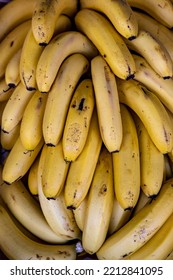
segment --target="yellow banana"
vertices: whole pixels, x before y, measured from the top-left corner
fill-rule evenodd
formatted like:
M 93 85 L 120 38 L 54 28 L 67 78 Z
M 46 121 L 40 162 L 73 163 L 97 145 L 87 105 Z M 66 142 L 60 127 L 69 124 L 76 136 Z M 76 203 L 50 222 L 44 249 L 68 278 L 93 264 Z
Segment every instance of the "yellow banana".
M 74 16 L 77 11 L 77 0 L 62 0 L 58 1 L 54 0 L 50 1 L 44 0 L 38 0 L 34 8 L 32 19 L 32 28 L 35 39 L 37 43 L 41 45 L 45 45 L 48 44 L 52 37 L 55 29 L 56 22 L 58 18 L 62 13 L 71 17 Z
M 19 122 L 13 129 L 8 132 L 10 133 L 7 133 L 2 130 L 1 131 L 1 135 L 0 140 L 2 147 L 6 150 L 11 150 L 20 134 L 20 130 L 21 122 Z
M 122 123 L 123 127 L 123 137 L 121 147 L 119 151 L 112 154 L 113 163 L 114 183 L 114 188 L 116 197 L 121 207 L 125 210 L 134 208 L 138 200 L 140 191 L 140 168 L 139 147 L 138 138 L 136 129 L 134 121 L 131 114 L 128 109 L 125 105 L 121 104 L 120 110 L 121 110 Z
M 34 150 L 40 141 L 43 137 L 43 133 L 42 126 L 44 112 L 47 100 L 47 95 L 45 94 L 40 93 L 39 91 L 35 91 L 32 96 L 30 100 L 28 102 L 23 113 L 22 120 L 21 119 L 20 135 L 21 141 L 26 150 Z
M 170 0 L 154 0 L 156 1 L 150 0 L 144 0 L 146 1 L 138 0 L 127 0 L 128 4 L 133 8 L 138 8 L 145 12 L 161 23 L 169 28 L 173 27 L 173 6 Z
M 1 249 L 6 256 L 11 260 L 69 260 L 76 260 L 76 253 L 75 244 L 59 244 L 57 245 L 40 243 L 33 240 L 26 236 L 16 225 L 8 213 L 2 205 L 0 205 L 0 243 Z
M 55 79 L 59 69 L 63 61 L 69 56 L 75 53 L 80 53 L 84 55 L 89 59 L 90 59 L 97 55 L 98 51 L 89 39 L 84 35 L 80 32 L 76 31 L 67 31 L 61 33 L 54 37 L 48 45 L 44 49 L 40 57 L 37 65 L 36 74 L 36 81 L 40 92 L 47 92 L 50 90 L 53 83 Z
M 153 198 L 146 196 L 144 192 L 142 190 L 141 188 L 139 198 L 135 207 L 133 210 L 132 215 L 133 216 L 137 214 L 137 212 L 139 212 L 146 204 L 151 202 Z
M 88 195 L 87 194 L 80 204 L 74 211 L 73 209 L 74 217 L 78 226 L 81 231 L 83 231 L 85 220 L 85 216 L 87 204 Z
M 138 32 L 138 24 L 135 16 L 133 11 L 127 1 L 121 0 L 116 1 L 112 1 L 110 0 L 105 2 L 104 0 L 99 1 L 95 0 L 80 0 L 80 6 L 83 10 L 83 8 L 87 8 L 95 10 L 105 14 L 109 20 L 110 20 L 117 31 L 124 37 L 130 40 L 134 39 L 137 36 Z
M 97 252 L 98 259 L 111 260 L 121 260 L 135 252 L 142 247 L 145 243 L 151 239 L 166 221 L 173 212 L 173 179 L 171 179 L 162 186 L 161 190 L 154 201 L 153 199 L 152 202 L 146 205 L 132 218 L 120 229 L 109 237 L 108 238 Z
M 167 50 L 164 45 L 164 42 L 161 42 L 154 38 L 150 32 L 146 30 L 139 30 L 138 35 L 134 40 L 130 41 L 126 39 L 124 39 L 126 43 L 130 50 L 132 50 L 136 52 L 146 59 L 146 60 L 149 64 L 159 75 L 165 79 L 172 77 L 173 73 L 173 64 L 170 56 Z
M 10 87 L 14 87 L 14 88 L 19 84 L 20 80 L 19 67 L 21 55 L 21 49 L 22 51 L 21 47 L 12 57 L 9 61 L 6 67 L 5 72 L 5 78 L 6 84 Z
M 92 80 L 87 78 L 81 81 L 76 88 L 71 101 L 67 115 L 66 121 L 63 134 L 62 139 L 64 158 L 67 161 L 75 161 L 82 151 L 85 145 L 89 131 L 91 119 L 93 112 L 95 104 L 94 92 Z
M 113 177 L 112 158 L 110 154 L 104 146 L 100 153 L 99 160 L 98 160 L 93 179 L 88 196 L 87 205 L 85 215 L 85 219 L 83 231 L 82 236 L 82 243 L 84 250 L 90 254 L 93 254 L 97 252 L 104 242 L 106 238 L 108 230 L 109 224 L 110 219 L 113 206 L 114 193 L 113 188 Z
M 105 145 L 109 152 L 119 152 L 122 141 L 122 123 L 120 109 L 119 99 L 117 87 L 116 82 L 116 78 L 106 61 L 99 55 L 92 59 L 91 64 L 91 75 L 93 83 L 96 102 L 96 107 L 97 111 L 100 130 L 102 139 Z
M 28 188 L 30 192 L 33 196 L 38 196 L 38 182 L 37 178 L 38 168 L 40 157 L 40 155 L 38 155 L 31 166 L 28 172 L 28 178 L 27 182 Z
M 2 115 L 7 102 L 8 101 L 4 101 L 0 102 L 0 127 L 1 129 L 1 125 Z
M 142 121 L 148 132 L 152 140 L 160 152 L 167 153 L 171 151 L 173 146 L 173 130 L 171 120 L 168 114 L 166 109 L 157 96 L 140 83 L 134 80 L 124 81 L 119 79 L 117 83 L 118 87 L 119 97 L 120 102 L 125 104 L 131 108 L 138 116 Z
M 21 141 L 20 136 L 19 136 L 14 145 L 10 151 L 4 165 L 2 173 L 2 178 L 5 183 L 10 184 L 22 178 L 27 172 L 31 166 L 41 149 L 43 145 L 43 138 L 34 150 L 30 151 L 24 148 Z
M 98 12 L 88 9 L 82 9 L 76 14 L 75 19 L 76 28 L 86 35 L 93 43 L 96 47 L 101 55 L 106 61 L 112 70 L 114 74 L 123 79 L 129 79 L 133 77 L 135 72 L 135 64 L 131 54 L 124 41 L 120 34 L 116 30 L 108 20 L 102 15 Z
M 10 88 L 6 83 L 5 78 L 2 78 L 0 81 L 0 102 L 8 101 L 14 90 L 14 88 Z
M 94 111 L 92 117 L 90 126 L 86 142 L 84 147 L 81 153 L 75 161 L 71 162 L 69 170 L 64 188 L 64 195 L 65 201 L 67 208 L 73 209 L 77 209 L 80 205 L 87 195 L 93 178 L 96 166 L 99 156 L 102 144 L 102 141 L 98 124 L 97 115 L 96 111 Z
M 69 56 L 61 65 L 52 87 L 49 92 L 45 109 L 43 120 L 43 134 L 45 142 L 48 145 L 53 146 L 57 145 L 61 138 L 63 134 L 63 130 L 65 125 L 66 118 L 70 102 L 75 89 L 81 77 L 88 71 L 89 67 L 89 62 L 87 58 L 83 55 L 78 53 L 76 53 Z
M 28 103 L 32 96 L 33 96 L 34 92 L 30 92 L 27 90 L 26 89 L 21 82 L 20 82 L 16 88 L 14 90 L 7 103 L 5 108 L 4 109 L 2 117 L 1 129 L 6 133 L 9 133 L 21 120 L 23 116 L 23 114 Z

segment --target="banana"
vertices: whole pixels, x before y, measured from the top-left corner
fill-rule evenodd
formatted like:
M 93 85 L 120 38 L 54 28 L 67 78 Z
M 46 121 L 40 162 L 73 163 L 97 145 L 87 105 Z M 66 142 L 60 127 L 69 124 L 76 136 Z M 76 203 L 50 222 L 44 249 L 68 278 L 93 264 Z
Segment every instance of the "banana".
M 133 210 L 132 215 L 133 216 L 137 214 L 137 212 L 139 212 L 146 204 L 151 202 L 153 198 L 146 196 L 144 192 L 142 190 L 141 188 L 139 198 L 135 207 Z
M 85 215 L 85 219 L 83 231 L 82 236 L 82 243 L 84 250 L 90 254 L 93 254 L 97 252 L 104 242 L 106 238 L 108 230 L 109 224 L 110 219 L 113 206 L 114 193 L 113 188 L 113 174 L 112 161 L 112 157 L 108 150 L 103 146 L 98 160 L 93 179 L 88 196 L 87 205 Z
M 66 58 L 60 67 L 60 68 L 51 89 L 50 89 L 47 100 L 43 120 L 43 134 L 45 142 L 48 145 L 53 146 L 57 145 L 61 138 L 63 134 L 63 130 L 65 125 L 66 118 L 70 102 L 75 89 L 81 77 L 88 71 L 89 67 L 89 62 L 87 58 L 83 55 L 78 53 L 75 53 Z M 70 74 L 73 73 L 73 75 Z
M 154 0 L 156 1 L 150 0 L 144 0 L 146 1 L 138 0 L 127 0 L 128 4 L 133 8 L 138 8 L 145 12 L 164 25 L 169 28 L 173 27 L 173 6 L 170 0 Z
M 50 90 L 53 83 L 55 79 L 59 69 L 63 61 L 69 56 L 75 53 L 80 53 L 84 55 L 89 59 L 90 59 L 97 55 L 98 51 L 89 39 L 84 35 L 80 32 L 71 30 L 71 31 L 62 32 L 53 38 L 50 42 L 44 49 L 39 58 L 36 70 L 36 81 L 40 92 L 47 92 Z
M 135 124 L 137 129 L 139 145 L 140 159 L 140 185 L 145 195 L 152 198 L 156 196 L 160 190 L 161 187 L 163 182 L 164 166 L 164 153 L 160 152 L 151 139 L 150 135 L 149 134 L 142 121 L 135 114 L 134 118 Z
M 10 184 L 22 178 L 27 172 L 31 166 L 41 149 L 43 145 L 43 138 L 37 146 L 33 151 L 26 150 L 23 146 L 21 141 L 20 136 L 19 136 L 7 157 L 3 168 L 2 174 L 2 178 L 5 183 Z
M 119 99 L 116 82 L 116 78 L 106 61 L 99 55 L 92 59 L 91 64 L 91 75 L 93 83 L 96 102 L 96 107 L 97 111 L 100 130 L 102 139 L 105 145 L 109 152 L 115 152 L 119 151 L 122 141 L 122 123 L 120 109 Z
M 170 160 L 168 154 L 165 154 L 164 157 L 164 169 L 163 180 L 164 182 L 169 179 L 173 176 L 172 168 Z
M 40 141 L 43 137 L 43 133 L 42 126 L 44 112 L 47 100 L 47 95 L 45 94 L 40 93 L 39 91 L 35 91 L 32 96 L 30 100 L 28 102 L 23 113 L 20 130 L 20 138 L 23 145 L 27 150 L 34 150 Z
M 16 1 L 12 1 L 5 5 L 0 9 L 0 41 L 2 41 L 8 34 L 9 33 L 19 25 L 28 20 L 32 18 L 33 10 L 34 10 L 34 6 L 36 2 L 36 0 L 25 1 L 21 0 L 14 0 Z
M 125 210 L 134 208 L 138 200 L 140 191 L 140 168 L 139 147 L 138 138 L 136 129 L 134 121 L 131 114 L 128 109 L 125 105 L 121 104 L 120 106 L 121 114 L 123 129 L 123 137 L 121 147 L 119 151 L 112 154 L 113 165 L 114 181 L 114 189 L 116 197 L 121 207 Z
M 60 244 L 56 245 L 50 244 L 43 244 L 35 241 L 26 236 L 16 225 L 8 213 L 2 205 L 0 205 L 0 243 L 1 249 L 6 256 L 11 260 L 76 260 L 76 255 L 75 244 Z
M 129 79 L 133 77 L 135 72 L 135 64 L 131 54 L 128 48 L 120 34 L 116 30 L 109 21 L 102 15 L 98 12 L 88 9 L 83 9 L 78 11 L 75 17 L 75 22 L 76 28 L 86 35 L 93 43 L 96 47 L 101 55 L 106 61 L 112 70 L 114 74 L 123 79 Z
M 64 188 L 64 193 L 65 203 L 67 207 L 74 210 L 78 208 L 87 195 L 93 178 L 96 166 L 99 156 L 102 144 L 102 141 L 98 124 L 97 115 L 96 110 L 94 110 L 92 117 L 90 126 L 86 142 L 84 147 L 81 153 L 75 161 L 71 162 Z
M 1 56 L 0 63 L 0 78 L 3 78 L 5 74 L 5 70 L 7 65 L 9 61 L 12 57 L 22 46 L 27 33 L 31 25 L 31 20 L 29 20 L 22 23 L 12 30 L 0 43 L 0 58 Z
M 173 79 L 168 79 L 164 80 L 161 76 L 157 74 L 154 70 L 147 62 L 144 58 L 138 55 L 134 54 L 133 57 L 135 61 L 136 65 L 136 71 L 134 79 L 139 82 L 141 83 L 154 93 L 169 110 L 173 113 L 173 95 L 172 91 L 173 85 Z
M 46 153 L 46 157 L 43 169 L 42 176 L 42 183 L 43 191 L 44 195 L 48 198 L 54 198 L 59 195 L 64 188 L 65 183 L 70 164 L 70 163 L 65 161 L 63 152 L 62 141 L 60 141 L 56 146 L 52 147 L 48 147 Z
M 9 133 L 21 120 L 23 116 L 23 114 L 28 103 L 32 96 L 33 96 L 34 92 L 35 91 L 31 92 L 27 90 L 26 89 L 21 82 L 20 82 L 16 88 L 14 90 L 7 103 L 5 108 L 4 109 L 2 117 L 1 128 L 5 133 Z
M 8 101 L 4 101 L 0 102 L 0 128 L 1 130 L 1 125 L 2 115 L 7 102 Z M 0 140 L 0 142 L 1 142 L 1 141 Z
M 121 260 L 135 252 L 142 247 L 145 243 L 151 239 L 166 221 L 173 212 L 173 179 L 171 178 L 170 180 L 163 184 L 161 190 L 154 201 L 153 199 L 152 202 L 146 205 L 132 218 L 120 229 L 109 237 L 107 239 L 101 247 L 97 252 L 97 258 L 100 260 Z
M 33 34 L 32 29 L 31 27 L 27 34 L 22 48 L 22 52 L 21 56 L 19 69 L 21 82 L 25 85 L 28 90 L 32 90 L 37 89 L 36 76 L 36 70 L 38 61 L 41 54 L 44 48 L 44 47 L 39 45 L 36 41 Z M 55 28 L 55 33 L 59 33 L 70 29 L 71 27 L 71 21 L 67 16 L 63 15 L 61 15 L 58 19 Z
M 3 79 L 0 79 L 0 102 L 8 101 L 14 90 L 14 88 L 9 87 L 6 83 L 5 78 L 1 78 Z
M 21 55 L 22 48 L 20 48 L 12 57 L 9 61 L 6 67 L 5 72 L 5 78 L 6 84 L 10 87 L 14 87 L 14 88 L 19 84 L 20 80 L 19 68 Z
M 80 230 L 83 231 L 85 220 L 85 216 L 87 204 L 88 195 L 85 196 L 85 197 L 77 208 L 74 210 L 73 211 L 74 216 L 77 224 Z
M 66 121 L 62 138 L 63 152 L 65 161 L 75 161 L 82 151 L 85 145 L 89 131 L 92 116 L 95 104 L 94 92 L 92 80 L 90 78 L 86 78 L 81 81 L 76 88 L 71 101 L 68 111 Z
M 62 14 L 68 15 L 69 17 L 73 17 L 77 11 L 77 0 L 62 0 L 58 1 L 54 0 L 50 1 L 44 0 L 38 0 L 36 3 L 33 13 L 32 20 L 32 28 L 35 39 L 37 43 L 41 45 L 45 45 L 48 44 L 52 37 L 55 29 L 56 22 L 59 16 Z
M 133 11 L 127 1 L 121 0 L 116 1 L 112 1 L 110 0 L 105 2 L 104 0 L 100 1 L 94 0 L 80 0 L 80 8 L 84 9 L 85 8 L 93 9 L 102 13 L 110 20 L 117 31 L 124 37 L 130 40 L 134 39 L 137 36 L 138 32 L 138 24 L 135 16 Z
M 170 56 L 167 50 L 164 45 L 164 42 L 161 42 L 154 38 L 150 32 L 146 30 L 142 30 L 140 29 L 138 33 L 138 35 L 134 40 L 130 41 L 126 39 L 124 39 L 129 49 L 134 51 L 136 52 L 146 59 L 146 60 L 149 64 L 159 75 L 165 79 L 172 77 L 173 73 L 173 64 Z
M 27 182 L 28 188 L 30 192 L 32 195 L 37 197 L 38 195 L 38 183 L 37 178 L 38 168 L 40 157 L 40 155 L 38 155 L 31 166 L 28 172 L 28 178 Z
M 2 130 L 1 131 L 0 141 L 3 148 L 6 150 L 10 151 L 14 145 L 16 141 L 20 134 L 20 130 L 21 122 L 19 122 L 12 130 L 11 129 L 9 133 L 7 133 Z
M 75 220 L 74 215 L 72 210 L 67 209 L 64 200 L 64 196 L 63 192 L 58 196 L 54 199 L 50 199 L 46 198 L 43 192 L 42 178 L 42 174 L 44 166 L 47 150 L 48 148 L 46 144 L 44 144 L 40 157 L 40 161 L 39 162 L 37 178 L 38 182 L 38 195 L 41 208 L 44 215 L 49 225 L 54 232 L 59 235 L 68 240 L 81 239 L 81 234 L 80 230 L 77 225 Z
M 124 259 L 129 260 L 165 260 L 169 254 L 170 254 L 173 249 L 173 241 L 172 237 L 173 233 L 173 214 L 170 215 L 170 216 L 159 230 L 154 235 L 151 239 L 138 250 L 135 253 Z
M 158 149 L 160 151 L 165 154 L 171 151 L 173 146 L 173 130 L 171 120 L 168 114 L 166 109 L 157 96 L 140 83 L 134 80 L 124 81 L 119 79 L 117 82 L 119 97 L 120 102 L 125 104 L 131 108 L 138 116 L 144 124 L 152 140 Z

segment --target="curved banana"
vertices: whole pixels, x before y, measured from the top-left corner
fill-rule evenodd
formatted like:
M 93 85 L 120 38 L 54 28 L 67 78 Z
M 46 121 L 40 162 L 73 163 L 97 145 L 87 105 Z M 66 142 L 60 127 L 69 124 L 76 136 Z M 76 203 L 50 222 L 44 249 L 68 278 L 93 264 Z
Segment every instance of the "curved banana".
M 0 102 L 8 101 L 12 94 L 14 90 L 14 88 L 10 87 L 6 84 L 5 78 L 2 78 L 0 81 Z
M 144 124 L 152 140 L 158 149 L 160 151 L 165 154 L 171 151 L 173 146 L 173 130 L 171 120 L 166 109 L 157 96 L 140 83 L 134 80 L 124 81 L 119 79 L 117 82 L 120 102 L 125 104 L 131 108 L 138 116 Z
M 14 145 L 10 151 L 5 161 L 2 173 L 2 178 L 5 183 L 10 184 L 22 178 L 27 172 L 31 166 L 41 149 L 43 145 L 43 139 L 42 139 L 34 150 L 30 151 L 24 148 L 21 141 L 20 136 L 19 136 Z
M 75 210 L 73 210 L 74 217 L 78 226 L 81 231 L 83 231 L 85 220 L 85 215 L 87 206 L 87 202 L 88 196 L 87 194 L 80 204 Z
M 28 172 L 28 178 L 27 182 L 28 188 L 30 192 L 33 196 L 38 196 L 38 179 L 37 181 L 38 168 L 40 157 L 40 155 L 38 155 L 31 166 Z
M 40 57 L 37 65 L 36 74 L 36 81 L 40 92 L 48 92 L 51 88 L 52 85 L 55 79 L 59 69 L 63 61 L 69 56 L 75 53 L 80 53 L 84 55 L 89 59 L 90 59 L 97 55 L 98 51 L 92 43 L 86 36 L 81 33 L 77 31 L 67 31 L 61 33 L 54 37 L 48 45 L 44 49 Z
M 139 82 L 141 83 L 154 93 L 169 110 L 173 113 L 173 94 L 172 90 L 173 86 L 173 79 L 168 79 L 164 80 L 161 76 L 157 74 L 154 70 L 143 57 L 139 56 L 140 55 L 133 54 L 133 57 L 136 64 L 136 71 L 134 79 Z
M 162 226 L 173 212 L 173 180 L 172 178 L 163 185 L 162 186 L 161 190 L 154 201 L 153 199 L 152 202 L 146 205 L 132 218 L 120 229 L 109 237 L 108 238 L 97 252 L 97 256 L 100 261 L 101 259 L 108 260 L 120 260 L 125 258 L 135 252 L 143 246 L 146 242 L 150 240 L 153 236 Z
M 106 61 L 99 55 L 92 59 L 91 64 L 91 75 L 93 83 L 96 102 L 96 106 L 101 136 L 104 143 L 109 152 L 118 152 L 120 149 L 122 141 L 122 134 L 123 136 L 122 127 L 122 123 L 120 109 L 119 99 L 116 82 L 116 78 Z
M 20 62 L 20 70 L 19 68 L 21 82 L 25 85 L 28 90 L 32 90 L 37 89 L 36 76 L 36 70 L 38 61 L 41 54 L 44 48 L 44 47 L 39 45 L 36 41 L 33 34 L 32 28 L 31 27 L 27 34 L 23 44 Z M 68 30 L 71 28 L 71 21 L 67 16 L 63 15 L 61 15 L 58 19 L 55 28 L 55 34 L 58 33 Z
M 29 29 L 31 25 L 31 20 L 29 20 L 22 23 L 12 30 L 0 43 L 0 58 L 1 56 L 0 63 L 0 78 L 4 77 L 6 67 L 9 61 L 12 57 L 17 51 L 19 49 L 22 47 L 24 40 Z
M 161 0 L 163 1 L 157 0 L 144 0 L 146 1 L 138 0 L 127 0 L 128 4 L 133 8 L 138 8 L 145 12 L 161 23 L 169 28 L 173 27 L 173 6 L 170 0 Z
M 123 79 L 129 79 L 133 77 L 135 72 L 135 64 L 131 54 L 124 41 L 120 34 L 116 30 L 108 20 L 102 15 L 98 12 L 88 9 L 82 9 L 76 14 L 75 19 L 76 28 L 86 35 L 93 43 L 96 47 L 101 55 L 106 61 L 112 70 L 114 74 Z
M 88 196 L 84 225 L 82 235 L 82 243 L 84 250 L 90 254 L 93 254 L 97 252 L 104 242 L 106 238 L 108 230 L 109 224 L 110 219 L 113 206 L 114 193 L 113 188 L 113 177 L 112 158 L 111 154 L 107 150 L 104 146 L 101 151 L 98 162 L 95 170 L 93 179 Z
M 124 37 L 130 40 L 134 39 L 137 36 L 138 32 L 138 24 L 135 16 L 133 11 L 127 1 L 121 0 L 116 1 L 112 1 L 110 0 L 105 2 L 104 0 L 99 1 L 95 0 L 80 0 L 80 8 L 85 9 L 83 8 L 87 8 L 95 10 L 105 14 L 106 17 L 110 20 L 117 31 Z
M 132 215 L 133 216 L 137 214 L 137 212 L 139 212 L 146 204 L 151 202 L 153 198 L 146 196 L 144 192 L 142 190 L 141 188 L 139 198 L 135 207 L 133 210 Z
M 1 130 L 1 125 L 2 115 L 7 102 L 8 101 L 4 101 L 0 102 L 0 128 Z
M 64 195 L 65 201 L 67 208 L 73 209 L 78 209 L 78 208 L 87 195 L 93 178 L 96 166 L 99 156 L 102 144 L 102 141 L 98 124 L 97 115 L 96 111 L 94 110 L 92 117 L 90 126 L 86 142 L 84 147 L 81 153 L 75 161 L 71 162 L 64 188 Z
M 113 164 L 114 184 L 114 189 L 116 197 L 121 207 L 125 210 L 134 208 L 138 200 L 140 191 L 140 163 L 139 146 L 137 133 L 134 121 L 131 114 L 128 109 L 125 105 L 121 104 L 120 106 L 121 114 L 123 129 L 123 135 L 121 147 L 119 152 L 112 153 Z
M 8 213 L 2 205 L 0 205 L 0 243 L 1 249 L 6 256 L 11 260 L 69 260 L 76 260 L 76 251 L 75 244 L 59 244 L 57 245 L 40 243 L 33 240 L 26 236 L 16 225 Z
M 19 68 L 21 55 L 22 48 L 20 48 L 12 57 L 9 61 L 6 67 L 5 72 L 5 79 L 6 83 L 9 87 L 13 87 L 14 88 L 19 84 L 20 80 Z
M 74 16 L 77 11 L 77 0 L 59 0 L 61 1 L 54 0 L 50 1 L 44 0 L 37 0 L 34 9 L 32 19 L 32 28 L 35 39 L 37 43 L 41 45 L 45 45 L 48 44 L 52 37 L 55 29 L 56 22 L 59 16 L 62 14 L 68 15 L 70 17 Z
M 25 21 L 26 21 L 32 18 L 32 16 L 35 4 L 38 1 L 34 0 L 27 1 L 19 0 L 14 0 L 16 1 L 11 1 L 5 5 L 0 9 L 0 41 L 2 41 L 5 37 L 9 33 L 19 25 Z
M 48 145 L 53 146 L 57 145 L 61 138 L 63 134 L 63 130 L 65 125 L 66 118 L 70 102 L 75 89 L 81 77 L 88 71 L 89 67 L 89 62 L 87 58 L 83 55 L 78 53 L 75 53 L 66 58 L 60 67 L 56 78 L 49 92 L 45 109 L 43 120 L 43 134 L 45 142 Z
M 30 99 L 27 104 L 23 113 L 20 130 L 20 138 L 23 146 L 28 150 L 34 150 L 40 141 L 43 137 L 43 132 L 42 128 L 43 118 L 45 108 L 47 100 L 47 95 L 45 94 L 40 93 L 39 91 L 35 91 Z
M 14 90 L 7 103 L 5 108 L 4 109 L 2 117 L 1 129 L 6 133 L 9 133 L 21 120 L 26 107 L 29 101 L 32 97 L 34 93 L 35 92 L 30 92 L 25 88 L 21 82 L 20 82 L 16 88 Z
M 124 39 L 129 49 L 134 51 L 136 52 L 146 59 L 146 60 L 149 64 L 162 78 L 167 79 L 173 76 L 173 64 L 170 56 L 167 50 L 164 45 L 164 42 L 161 42 L 154 38 L 150 32 L 146 30 L 139 30 L 138 35 L 134 40 L 130 41 L 126 39 Z
M 11 150 L 20 134 L 20 130 L 21 122 L 19 122 L 13 129 L 8 132 L 10 133 L 7 133 L 2 130 L 1 131 L 0 141 L 2 146 L 5 150 Z

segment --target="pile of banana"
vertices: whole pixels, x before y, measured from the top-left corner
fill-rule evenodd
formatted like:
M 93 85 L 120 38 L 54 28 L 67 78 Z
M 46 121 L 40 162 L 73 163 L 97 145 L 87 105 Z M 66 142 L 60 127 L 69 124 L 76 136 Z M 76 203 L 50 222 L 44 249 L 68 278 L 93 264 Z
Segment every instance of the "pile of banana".
M 50 0 L 13 0 L 1 8 L 0 13 L 0 128 L 1 161 L 0 174 L 0 248 L 9 259 L 48 260 L 59 259 L 75 260 L 86 255 L 99 260 L 160 260 L 173 259 L 173 77 L 173 0 L 167 0 L 116 0 Z

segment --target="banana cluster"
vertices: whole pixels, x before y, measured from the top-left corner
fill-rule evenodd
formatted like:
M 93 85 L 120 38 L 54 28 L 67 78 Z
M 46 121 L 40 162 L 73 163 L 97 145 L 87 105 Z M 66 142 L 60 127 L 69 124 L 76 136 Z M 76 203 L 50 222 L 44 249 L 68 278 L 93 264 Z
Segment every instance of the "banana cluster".
M 0 128 L 1 159 L 0 176 L 0 248 L 9 259 L 77 259 L 80 254 L 77 248 L 80 243 L 83 257 L 87 254 L 101 260 L 164 259 L 173 259 L 173 73 L 173 4 L 171 0 L 156 1 L 94 0 L 34 0 L 28 1 L 16 0 L 8 3 L 0 11 Z

